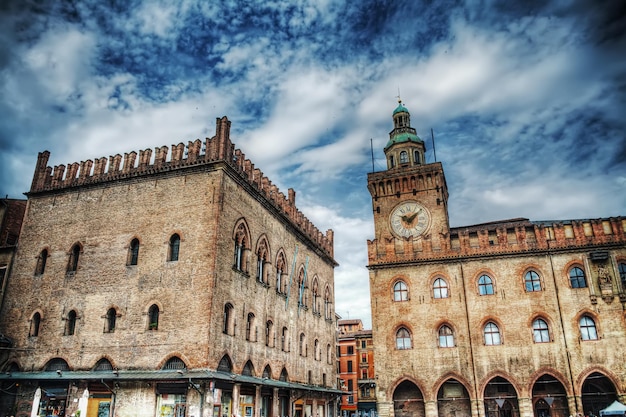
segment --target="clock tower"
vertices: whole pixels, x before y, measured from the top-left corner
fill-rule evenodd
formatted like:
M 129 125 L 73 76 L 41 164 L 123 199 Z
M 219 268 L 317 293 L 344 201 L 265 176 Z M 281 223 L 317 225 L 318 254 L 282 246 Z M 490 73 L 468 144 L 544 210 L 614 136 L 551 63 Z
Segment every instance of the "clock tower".
M 368 186 L 372 199 L 375 234 L 375 240 L 370 242 L 368 250 L 370 264 L 391 262 L 420 257 L 420 253 L 441 249 L 449 232 L 449 221 L 447 207 L 448 192 L 441 162 L 426 163 L 424 141 L 418 137 L 410 122 L 410 113 L 400 100 L 392 115 L 394 127 L 389 134 L 389 140 L 384 148 L 388 170 L 368 174 Z

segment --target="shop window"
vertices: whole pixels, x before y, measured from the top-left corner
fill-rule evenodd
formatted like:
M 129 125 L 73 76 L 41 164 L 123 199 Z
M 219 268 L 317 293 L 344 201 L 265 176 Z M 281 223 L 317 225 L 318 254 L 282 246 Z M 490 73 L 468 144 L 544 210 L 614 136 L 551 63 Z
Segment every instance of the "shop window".
M 45 271 L 47 259 L 48 257 L 48 251 L 47 249 L 43 249 L 40 253 L 38 257 L 36 266 L 35 275 L 43 275 Z
M 526 292 L 537 292 L 542 290 L 540 278 L 536 271 L 530 271 L 526 272 L 524 279 L 525 287 Z
M 174 234 L 169 238 L 168 258 L 167 260 L 171 262 L 178 261 L 179 257 L 180 241 L 180 237 L 178 234 Z
M 68 314 L 66 318 L 65 333 L 65 335 L 74 335 L 75 333 L 76 326 L 77 314 L 75 310 L 71 310 Z
M 128 266 L 132 266 L 137 265 L 138 261 L 139 248 L 140 244 L 138 239 L 136 238 L 131 241 L 129 248 L 128 258 L 127 263 Z
M 548 324 L 547 325 L 546 321 L 540 318 L 538 318 L 533 321 L 532 329 L 533 327 L 533 337 L 535 343 L 545 343 L 550 342 L 550 336 Z
M 478 281 L 479 293 L 481 296 L 484 295 L 493 295 L 494 293 L 493 281 L 492 280 L 488 275 L 482 275 L 479 279 Z
M 576 266 L 570 269 L 569 273 L 570 283 L 572 288 L 586 288 L 587 286 L 585 274 L 581 268 Z
M 150 330 L 154 330 L 154 331 L 158 330 L 159 322 L 159 315 L 160 313 L 159 308 L 156 304 L 152 304 L 154 305 L 151 305 L 148 311 L 148 329 Z
M 598 335 L 595 322 L 591 317 L 585 315 L 580 319 L 579 324 L 581 336 L 582 340 L 598 340 Z

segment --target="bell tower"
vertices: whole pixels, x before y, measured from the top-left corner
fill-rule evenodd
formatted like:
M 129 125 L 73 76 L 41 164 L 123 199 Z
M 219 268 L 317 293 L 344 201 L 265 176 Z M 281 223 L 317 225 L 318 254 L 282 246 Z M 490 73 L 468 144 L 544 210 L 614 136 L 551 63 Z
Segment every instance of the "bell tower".
M 411 126 L 409 110 L 400 101 L 392 114 L 394 128 L 389 134 L 389 140 L 384 148 L 388 170 L 368 174 L 368 186 L 372 199 L 376 244 L 370 244 L 370 264 L 373 259 L 383 262 L 398 260 L 402 258 L 419 256 L 419 252 L 439 249 L 449 233 L 449 221 L 447 208 L 448 192 L 441 162 L 426 163 L 424 141 L 416 135 L 416 130 Z M 393 250 L 389 250 L 392 243 Z

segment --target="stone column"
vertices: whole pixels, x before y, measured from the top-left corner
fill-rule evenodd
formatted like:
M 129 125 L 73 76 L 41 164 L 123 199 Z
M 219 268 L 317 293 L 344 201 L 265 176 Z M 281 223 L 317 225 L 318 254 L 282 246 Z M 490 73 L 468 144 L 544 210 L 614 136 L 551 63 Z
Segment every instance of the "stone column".
M 484 403 L 481 399 L 477 398 L 475 399 L 471 399 L 471 409 L 472 417 L 484 417 L 485 413 Z
M 518 403 L 520 415 L 520 417 L 532 417 L 534 413 L 533 412 L 532 400 L 531 399 L 527 397 L 522 397 L 524 398 L 518 398 Z
M 438 417 L 438 410 L 437 401 L 429 400 L 425 402 L 425 416 L 428 417 Z
M 232 397 L 232 403 L 231 416 L 240 417 L 240 405 L 239 400 L 241 384 L 234 384 L 233 386 Z
M 254 416 L 257 417 L 261 417 L 261 413 L 260 412 L 262 404 L 261 397 L 261 386 L 257 385 L 255 389 L 255 397 Z
M 273 388 L 272 399 L 271 404 L 272 402 L 272 412 L 271 417 L 283 417 L 278 413 L 280 413 L 279 404 L 279 389 L 277 388 Z
M 391 401 L 378 401 L 377 403 L 377 407 L 378 417 L 394 417 L 393 406 L 393 402 Z

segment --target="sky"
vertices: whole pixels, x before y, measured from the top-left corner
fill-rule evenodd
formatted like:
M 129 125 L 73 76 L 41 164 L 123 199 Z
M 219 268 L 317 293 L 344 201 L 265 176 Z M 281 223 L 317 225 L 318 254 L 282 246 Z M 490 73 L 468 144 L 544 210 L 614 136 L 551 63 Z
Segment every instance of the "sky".
M 0 3 L 0 196 L 21 199 L 30 187 L 38 152 L 49 150 L 51 166 L 213 137 L 218 116 L 231 119 L 231 140 L 282 192 L 295 188 L 298 208 L 322 231 L 335 230 L 335 310 L 343 318 L 362 319 L 366 329 L 371 327 L 366 241 L 374 237 L 371 199 L 367 187 L 367 172 L 386 170 L 383 150 L 393 126 L 391 116 L 400 98 L 411 114 L 411 123 L 427 146 L 427 162 L 441 161 L 449 190 L 450 224 L 455 227 L 519 217 L 535 220 L 566 220 L 626 215 L 626 3 L 621 0 L 555 0 L 514 2 L 481 0 L 360 0 L 164 1 L 89 0 L 5 0 Z

